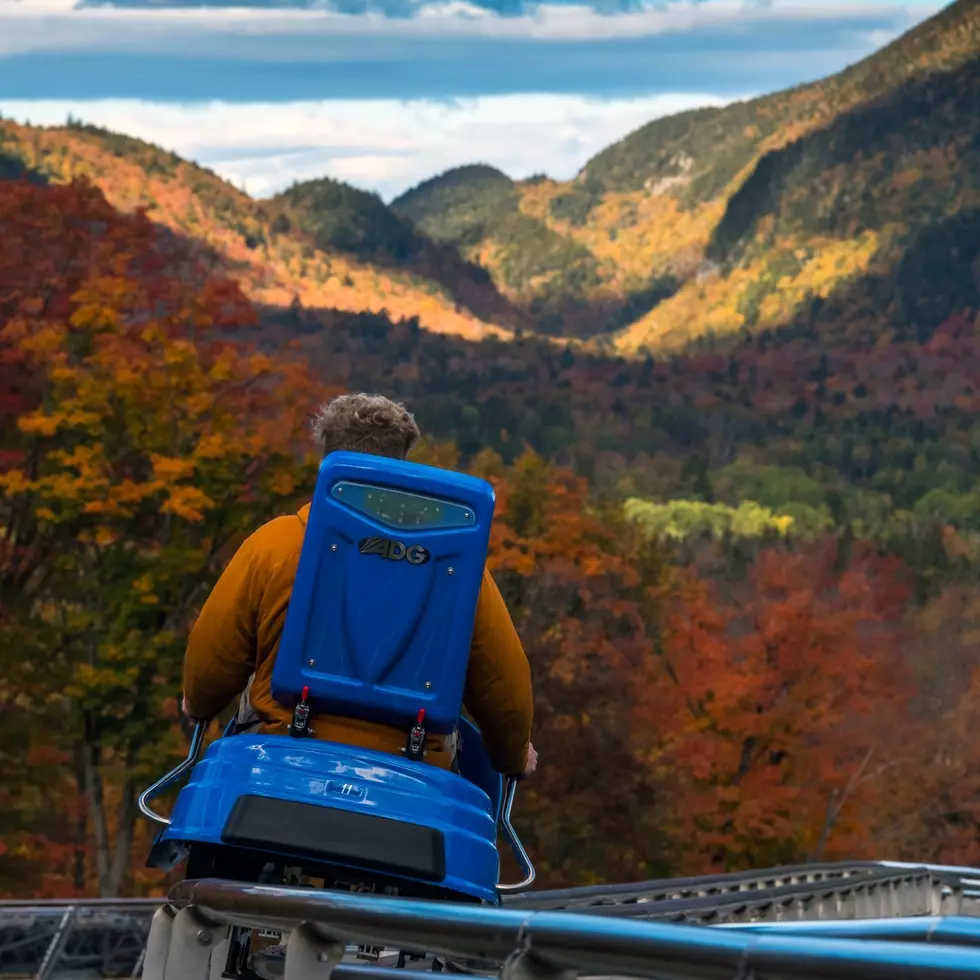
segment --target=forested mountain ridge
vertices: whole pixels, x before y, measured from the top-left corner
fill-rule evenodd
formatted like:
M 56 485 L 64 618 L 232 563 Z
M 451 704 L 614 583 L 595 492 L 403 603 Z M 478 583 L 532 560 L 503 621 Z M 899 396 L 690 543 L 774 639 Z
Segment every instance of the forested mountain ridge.
M 858 84 L 833 83 L 827 95 L 851 106 L 764 153 L 725 193 L 725 207 L 705 247 L 703 263 L 672 297 L 616 337 L 616 347 L 623 352 L 649 347 L 678 346 L 699 333 L 729 334 L 744 329 L 768 329 L 800 322 L 817 327 L 824 341 L 876 342 L 905 330 L 928 333 L 950 314 L 980 306 L 980 280 L 973 268 L 980 250 L 980 3 L 956 5 L 963 16 L 949 21 L 948 35 L 929 30 L 927 37 L 947 36 L 962 43 L 943 50 L 942 69 L 911 72 L 894 87 L 876 86 L 883 93 L 859 102 L 852 94 Z M 879 55 L 886 69 L 905 53 L 911 60 L 916 52 L 899 43 Z
M 439 240 L 455 242 L 468 257 L 485 261 L 500 289 L 540 315 L 546 331 L 591 337 L 613 331 L 614 348 L 623 353 L 683 345 L 693 336 L 783 325 L 803 313 L 810 296 L 825 300 L 839 283 L 866 272 L 887 279 L 918 231 L 972 208 L 976 139 L 980 114 L 970 107 L 980 46 L 980 3 L 961 0 L 862 62 L 826 80 L 725 107 L 695 110 L 652 122 L 595 156 L 569 185 L 539 179 L 515 184 L 484 180 L 480 168 L 463 168 L 430 180 L 393 203 Z M 785 182 L 790 160 L 807 158 L 804 170 L 796 169 L 797 213 L 793 241 L 760 225 L 785 203 L 768 177 L 775 168 Z M 818 184 L 809 215 L 801 206 L 808 181 Z M 759 231 L 754 250 L 741 240 L 750 228 Z M 914 129 L 902 127 L 905 114 L 918 120 Z M 826 225 L 826 211 L 835 213 L 836 227 Z M 499 209 L 488 216 L 491 191 Z
M 980 2 L 961 0 L 864 61 L 829 79 L 721 108 L 700 109 L 653 121 L 595 156 L 569 184 L 539 177 L 517 182 L 487 165 L 460 167 L 424 182 L 387 206 L 377 196 L 328 178 L 300 183 L 270 199 L 257 201 L 207 170 L 147 143 L 81 124 L 42 129 L 0 120 L 0 176 L 25 168 L 57 182 L 87 175 L 123 210 L 146 205 L 153 220 L 204 243 L 258 303 L 415 317 L 424 329 L 476 339 L 536 332 L 624 355 L 685 347 L 693 340 L 788 326 L 817 326 L 825 339 L 888 336 L 895 330 L 929 331 L 948 316 L 980 306 L 976 262 L 980 114 L 975 107 L 980 55 Z
M 416 317 L 427 330 L 478 339 L 492 335 L 507 337 L 516 318 L 484 275 L 414 232 L 414 239 L 429 267 L 420 271 L 410 263 L 379 262 L 377 256 L 335 238 L 316 239 L 297 223 L 295 231 L 288 220 L 287 196 L 271 201 L 257 201 L 210 171 L 152 144 L 71 120 L 63 127 L 32 127 L 0 118 L 0 177 L 11 177 L 24 170 L 57 184 L 84 176 L 101 189 L 110 202 L 125 212 L 143 206 L 154 221 L 207 247 L 224 270 L 240 281 L 250 297 L 261 303 L 285 307 L 296 300 L 303 306 L 362 312 L 386 311 L 396 317 Z M 347 187 L 344 193 L 356 202 L 357 208 L 347 208 L 346 218 L 374 197 Z M 377 201 L 391 223 L 399 220 Z
M 327 252 L 339 252 L 388 272 L 413 274 L 419 278 L 439 284 L 458 304 L 465 306 L 489 321 L 514 326 L 531 326 L 530 321 L 498 292 L 486 270 L 477 264 L 464 260 L 454 246 L 436 242 L 412 222 L 385 205 L 379 196 L 328 177 L 295 184 L 285 191 L 262 203 L 262 209 L 271 219 L 271 228 L 298 236 Z
M 458 248 L 463 256 L 488 268 L 500 290 L 530 314 L 536 327 L 543 332 L 573 336 L 594 333 L 598 324 L 607 324 L 626 305 L 614 291 L 602 290 L 603 275 L 598 258 L 584 245 L 550 227 L 539 215 L 529 213 L 524 204 L 528 189 L 539 185 L 558 186 L 545 179 L 518 183 L 493 167 L 475 165 L 456 168 L 420 184 L 391 203 L 393 210 L 408 217 L 435 240 Z
M 674 194 L 683 205 L 695 205 L 717 197 L 766 150 L 774 149 L 830 121 L 851 108 L 889 93 L 914 77 L 954 69 L 980 54 L 980 4 L 975 0 L 957 0 L 941 12 L 852 67 L 826 79 L 721 108 L 695 110 L 653 121 L 597 155 L 585 166 L 572 187 L 558 195 L 549 209 L 553 215 L 580 226 L 598 200 L 595 193 L 638 191 L 662 180 L 678 179 Z

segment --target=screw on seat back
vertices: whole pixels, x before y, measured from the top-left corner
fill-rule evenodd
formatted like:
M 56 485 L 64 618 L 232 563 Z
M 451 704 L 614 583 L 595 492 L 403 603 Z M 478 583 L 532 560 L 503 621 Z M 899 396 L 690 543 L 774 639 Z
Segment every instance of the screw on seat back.
M 494 505 L 494 490 L 485 480 L 424 465 L 356 453 L 334 452 L 320 466 L 302 552 L 272 678 L 272 694 L 283 706 L 294 707 L 306 687 L 313 711 L 409 727 L 424 708 L 426 726 L 431 732 L 450 733 L 459 720 L 476 608 L 482 583 Z

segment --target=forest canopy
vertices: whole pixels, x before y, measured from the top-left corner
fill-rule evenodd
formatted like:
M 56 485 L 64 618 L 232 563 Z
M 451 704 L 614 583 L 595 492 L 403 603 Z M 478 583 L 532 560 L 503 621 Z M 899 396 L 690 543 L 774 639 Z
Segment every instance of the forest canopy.
M 53 896 L 162 892 L 167 882 L 142 867 L 150 830 L 136 819 L 133 795 L 186 751 L 178 713 L 182 646 L 200 603 L 236 545 L 260 523 L 307 500 L 315 472 L 307 421 L 317 402 L 341 390 L 379 389 L 408 401 L 427 433 L 414 458 L 479 474 L 494 483 L 498 501 L 489 559 L 533 666 L 539 771 L 523 793 L 518 821 L 547 886 L 634 879 L 825 859 L 875 857 L 967 864 L 977 858 L 975 698 L 980 687 L 976 638 L 980 607 L 974 336 L 979 323 L 964 313 L 887 349 L 820 352 L 795 334 L 748 339 L 736 350 L 634 362 L 583 355 L 534 342 L 466 344 L 381 315 L 257 307 L 196 248 L 137 214 L 122 215 L 84 181 L 56 187 L 21 180 L 0 182 L 0 709 L 0 892 Z

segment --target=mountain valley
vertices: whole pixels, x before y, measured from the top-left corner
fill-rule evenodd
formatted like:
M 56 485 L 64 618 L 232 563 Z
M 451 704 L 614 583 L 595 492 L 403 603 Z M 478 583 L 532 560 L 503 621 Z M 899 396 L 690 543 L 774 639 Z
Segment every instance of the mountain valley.
M 260 304 L 416 318 L 427 331 L 475 340 L 534 334 L 591 351 L 625 356 L 683 350 L 702 340 L 730 342 L 746 334 L 789 327 L 817 329 L 827 342 L 881 343 L 903 330 L 925 335 L 949 314 L 980 306 L 978 209 L 980 204 L 980 2 L 961 0 L 865 60 L 829 79 L 756 99 L 655 120 L 598 154 L 567 184 L 541 176 L 519 181 L 478 163 L 433 177 L 386 205 L 378 196 L 327 178 L 297 184 L 269 200 L 255 200 L 209 171 L 155 146 L 71 120 L 61 128 L 39 128 L 0 120 L 0 174 L 27 170 L 55 183 L 86 176 L 119 208 L 148 207 L 151 218 L 203 244 Z

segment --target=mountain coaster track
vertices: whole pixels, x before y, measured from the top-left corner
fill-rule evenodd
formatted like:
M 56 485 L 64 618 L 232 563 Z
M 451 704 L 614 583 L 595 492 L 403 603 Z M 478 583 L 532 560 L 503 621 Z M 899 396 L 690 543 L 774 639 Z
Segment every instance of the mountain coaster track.
M 578 945 L 586 934 L 603 943 L 605 960 L 587 964 L 591 972 L 631 971 L 618 950 L 645 937 L 630 931 L 655 926 L 672 928 L 675 944 L 707 931 L 727 941 L 760 942 L 759 931 L 779 925 L 778 941 L 806 945 L 812 936 L 839 936 L 868 942 L 887 938 L 890 943 L 929 940 L 939 944 L 925 973 L 912 973 L 891 963 L 887 976 L 978 976 L 980 961 L 965 973 L 948 973 L 934 955 L 953 941 L 962 949 L 980 943 L 980 884 L 980 870 L 875 862 L 797 866 L 720 875 L 533 892 L 504 898 L 501 910 L 219 881 L 183 882 L 174 887 L 167 901 L 155 899 L 0 902 L 0 978 L 109 977 L 140 976 L 151 920 L 159 912 L 175 925 L 194 919 L 194 953 L 210 955 L 197 936 L 223 922 L 295 932 L 304 938 L 290 944 L 289 961 L 296 949 L 316 949 L 314 972 L 303 971 L 303 980 L 326 975 L 327 961 L 336 961 L 336 980 L 411 980 L 416 969 L 394 969 L 399 949 L 413 949 L 428 970 L 446 968 L 488 974 L 513 971 L 512 956 L 539 922 L 559 918 L 565 945 Z M 396 950 L 366 965 L 355 943 Z M 709 976 L 692 962 L 680 972 L 681 954 L 670 977 Z M 194 972 L 174 973 L 179 964 L 173 961 L 161 978 L 194 977 Z M 668 976 L 648 963 L 637 976 Z M 344 935 L 343 951 L 323 936 Z M 693 930 L 690 926 L 727 926 L 724 930 Z M 858 971 L 855 976 L 885 975 Z

